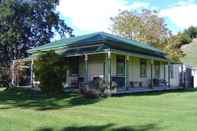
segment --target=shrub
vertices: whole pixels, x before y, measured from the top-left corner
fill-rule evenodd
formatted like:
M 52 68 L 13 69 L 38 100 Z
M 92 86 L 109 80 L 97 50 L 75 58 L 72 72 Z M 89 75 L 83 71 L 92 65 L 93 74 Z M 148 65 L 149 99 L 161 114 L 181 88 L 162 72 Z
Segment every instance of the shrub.
M 109 83 L 106 82 L 100 78 L 96 78 L 85 85 L 81 87 L 80 86 L 80 90 L 81 94 L 88 98 L 94 98 L 103 97 L 110 96 L 111 94 L 111 90 L 115 90 L 113 89 L 117 88 L 117 84 L 114 82 L 112 82 L 112 89 L 109 89 Z
M 118 84 L 114 81 L 112 81 L 111 88 L 113 90 L 118 88 Z
M 80 92 L 84 97 L 94 99 L 94 98 L 98 98 L 100 96 L 100 92 L 99 91 L 95 89 L 91 89 L 87 84 L 85 87 L 82 87 L 80 88 Z
M 192 38 L 190 37 L 188 33 L 184 32 L 182 33 L 180 33 L 179 40 L 181 45 L 190 44 L 188 43 L 192 42 Z
M 58 94 L 63 92 L 63 83 L 65 82 L 66 78 L 67 64 L 65 59 L 63 55 L 60 55 L 56 53 L 53 51 L 48 51 L 50 52 L 42 53 L 40 54 L 37 61 L 35 63 L 35 75 L 37 80 L 40 81 L 40 85 L 39 86 L 41 89 L 41 91 L 47 94 Z
M 27 68 L 23 68 L 29 64 L 24 61 L 20 61 L 20 59 L 18 62 L 17 60 L 13 66 L 15 67 L 13 67 L 13 71 L 15 75 L 15 84 L 18 86 L 23 86 L 27 84 L 29 84 L 27 78 L 28 80 L 27 76 L 28 78 L 27 73 Z

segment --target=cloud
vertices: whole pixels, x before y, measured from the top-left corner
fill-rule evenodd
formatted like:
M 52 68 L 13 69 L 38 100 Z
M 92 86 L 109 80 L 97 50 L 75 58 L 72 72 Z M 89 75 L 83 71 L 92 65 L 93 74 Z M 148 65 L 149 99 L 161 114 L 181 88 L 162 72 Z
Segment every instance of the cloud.
M 69 23 L 71 23 L 71 26 L 78 32 L 89 32 L 104 31 L 108 32 L 110 27 L 111 23 L 110 17 L 114 17 L 118 14 L 120 10 L 136 10 L 144 8 L 153 9 L 159 10 L 157 9 L 160 7 L 153 7 L 150 3 L 137 1 L 130 3 L 126 0 L 60 0 L 60 4 L 57 8 L 63 18 L 66 18 L 67 22 L 69 18 Z M 172 4 L 165 9 L 160 10 L 160 13 L 159 13 L 161 17 L 166 17 L 178 28 L 183 29 L 187 28 L 192 25 L 197 26 L 197 4 L 193 1 L 195 0 L 180 0 L 180 1 L 174 4 Z
M 149 3 L 141 2 L 135 2 L 129 5 L 127 5 L 127 9 L 131 9 L 134 10 L 138 9 L 149 8 L 150 6 L 150 4 Z
M 110 17 L 116 16 L 119 12 L 119 10 L 124 10 L 129 9 L 127 10 L 133 9 L 146 8 L 150 5 L 148 3 L 136 2 L 131 3 L 133 4 L 129 4 L 127 0 L 60 0 L 60 4 L 57 8 L 57 9 L 61 14 L 61 15 L 70 19 L 71 19 L 72 25 L 82 31 L 90 32 L 101 31 L 107 31 L 111 24 Z
M 183 5 L 181 6 L 190 4 L 194 3 L 194 0 L 180 0 L 182 1 L 178 1 L 175 5 L 181 5 L 179 6 Z
M 192 26 L 197 26 L 197 4 L 194 3 L 189 0 L 188 2 L 182 1 L 178 2 L 177 5 L 168 8 L 160 11 L 160 14 L 161 16 L 170 18 L 176 25 L 178 27 L 182 29 L 189 28 L 187 27 L 194 25 Z

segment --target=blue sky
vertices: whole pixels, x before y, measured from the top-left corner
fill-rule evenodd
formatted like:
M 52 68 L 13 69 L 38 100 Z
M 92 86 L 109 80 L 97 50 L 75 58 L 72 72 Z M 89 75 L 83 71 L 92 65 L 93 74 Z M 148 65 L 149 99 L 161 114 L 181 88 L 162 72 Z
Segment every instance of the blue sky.
M 176 33 L 185 29 L 192 25 L 197 27 L 197 0 L 60 0 L 60 4 L 57 8 L 65 22 L 74 29 L 74 34 L 76 35 L 80 35 L 95 32 L 101 31 L 110 32 L 109 28 L 111 24 L 110 17 L 113 17 L 117 15 L 120 10 L 137 10 L 142 8 L 155 9 L 159 11 L 159 16 L 164 18 L 166 23 L 171 30 L 175 33 Z

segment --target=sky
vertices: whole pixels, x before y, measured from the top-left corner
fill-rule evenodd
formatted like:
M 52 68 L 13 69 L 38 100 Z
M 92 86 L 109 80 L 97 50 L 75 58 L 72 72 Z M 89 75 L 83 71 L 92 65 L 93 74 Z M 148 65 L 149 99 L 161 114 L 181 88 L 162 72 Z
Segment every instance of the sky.
M 159 16 L 164 18 L 166 23 L 169 28 L 174 34 L 187 28 L 190 26 L 197 26 L 197 0 L 60 0 L 60 3 L 56 10 L 60 13 L 61 18 L 64 19 L 67 24 L 74 29 L 74 35 L 81 35 L 96 32 L 102 31 L 111 33 L 109 29 L 111 24 L 112 24 L 110 18 L 115 16 L 122 10 L 136 10 L 144 8 L 153 10 L 157 10 L 159 12 Z

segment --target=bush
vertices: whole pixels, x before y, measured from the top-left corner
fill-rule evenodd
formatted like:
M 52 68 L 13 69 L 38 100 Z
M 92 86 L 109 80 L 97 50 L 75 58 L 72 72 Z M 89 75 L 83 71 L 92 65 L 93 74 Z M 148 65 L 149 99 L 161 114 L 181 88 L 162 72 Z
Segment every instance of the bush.
M 107 88 L 109 87 L 109 83 L 106 82 L 100 78 L 96 78 L 85 85 L 81 87 L 80 86 L 80 91 L 82 95 L 88 98 L 94 98 L 103 97 L 110 96 L 111 94 L 111 90 L 115 90 L 113 89 L 117 88 L 117 84 L 114 82 L 112 82 L 112 86 L 111 87 L 112 89 Z
M 99 91 L 95 89 L 91 89 L 87 84 L 85 87 L 80 88 L 80 92 L 84 97 L 94 99 L 94 98 L 98 98 L 100 96 L 100 92 Z
M 188 43 L 192 42 L 192 38 L 190 37 L 188 33 L 184 32 L 185 33 L 181 33 L 180 36 L 179 40 L 180 40 L 181 45 L 190 44 Z
M 114 81 L 112 81 L 111 88 L 111 90 L 117 89 L 118 88 L 118 84 Z
M 183 32 L 187 33 L 190 37 L 192 39 L 197 38 L 197 27 L 191 26 Z
M 39 86 L 41 89 L 41 91 L 47 94 L 58 94 L 63 92 L 63 83 L 65 82 L 66 78 L 67 64 L 63 55 L 56 54 L 54 51 L 48 51 L 50 52 L 42 53 L 40 54 L 37 61 L 35 63 L 35 75 L 37 80 L 40 81 L 40 85 Z

